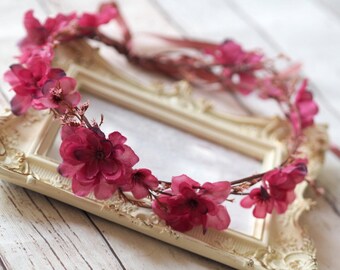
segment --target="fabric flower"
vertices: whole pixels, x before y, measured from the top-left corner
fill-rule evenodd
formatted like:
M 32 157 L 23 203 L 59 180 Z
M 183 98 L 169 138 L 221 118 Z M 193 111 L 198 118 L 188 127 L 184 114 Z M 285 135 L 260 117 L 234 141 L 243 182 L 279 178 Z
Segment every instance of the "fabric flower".
M 64 126 L 62 129 L 62 143 L 60 149 L 60 154 L 63 160 L 59 167 L 59 171 L 63 176 L 72 178 L 72 188 L 74 193 L 79 196 L 87 196 L 92 190 L 97 199 L 109 199 L 120 185 L 124 185 L 128 180 L 124 178 L 128 171 L 138 162 L 138 158 L 131 148 L 125 144 L 126 138 L 122 136 L 119 132 L 115 132 L 111 133 L 107 140 L 101 131 L 92 130 L 84 127 L 76 127 Z
M 264 180 L 268 182 L 270 186 L 274 186 L 278 188 L 286 190 L 290 190 L 294 189 L 296 185 L 302 182 L 305 178 L 307 174 L 307 159 L 296 159 L 291 163 L 283 167 L 274 169 L 266 173 L 263 177 Z
M 51 69 L 48 63 L 39 58 L 34 58 L 28 62 L 26 66 L 17 64 L 10 66 L 10 70 L 6 72 L 3 79 L 9 83 L 16 94 L 11 101 L 11 107 L 13 114 L 17 115 L 21 115 L 24 113 L 32 106 L 37 109 L 40 106 L 35 106 L 35 100 L 42 97 L 42 87 L 47 80 L 54 79 L 58 79 L 65 76 L 65 72 L 60 69 Z
M 22 54 L 18 58 L 20 59 L 20 63 L 26 63 L 29 59 L 33 57 L 38 56 L 42 58 L 51 62 L 54 56 L 53 47 L 56 42 L 68 41 L 73 39 L 77 37 L 78 33 L 76 32 L 75 25 L 77 18 L 76 13 L 72 13 L 68 15 L 60 14 L 54 17 L 48 17 L 43 24 L 38 19 L 34 17 L 32 10 L 25 12 L 24 21 L 24 25 L 27 33 L 25 38 L 20 41 L 19 46 Z
M 259 218 L 265 218 L 267 213 L 272 213 L 272 212 L 274 205 L 274 201 L 272 197 L 269 194 L 267 190 L 264 186 L 259 187 L 261 188 L 255 188 L 251 190 L 249 195 L 242 199 L 240 203 L 242 207 L 247 208 L 251 208 L 254 204 L 255 206 L 253 212 L 254 217 Z
M 269 185 L 271 195 L 275 201 L 274 206 L 276 210 L 279 214 L 284 213 L 287 209 L 289 204 L 293 202 L 295 198 L 294 190 L 297 184 L 301 183 L 305 178 L 307 174 L 307 159 L 297 159 L 292 163 L 282 168 L 275 169 L 265 174 L 263 178 Z
M 80 101 L 81 97 L 78 91 L 75 90 L 76 84 L 76 80 L 70 77 L 64 77 L 58 80 L 51 80 L 46 82 L 43 87 L 42 90 L 43 97 L 39 98 L 36 102 L 35 107 L 41 109 L 52 108 L 57 110 L 61 113 L 64 113 L 68 107 L 75 107 Z
M 296 108 L 292 111 L 290 115 L 290 119 L 293 125 L 294 130 L 298 135 L 301 131 L 301 130 L 314 124 L 314 117 L 318 112 L 318 107 L 316 103 L 313 99 L 313 96 L 311 92 L 307 90 L 307 81 L 306 78 L 303 82 L 296 95 L 294 103 Z
M 103 24 L 105 24 L 117 17 L 117 10 L 113 5 L 108 3 L 109 4 L 106 4 L 102 5 L 99 12 L 95 14 L 89 13 L 85 13 L 80 17 L 78 21 L 78 25 L 80 28 L 82 33 L 86 34 L 87 33 L 92 31 L 96 28 Z
M 158 185 L 159 185 L 158 180 L 152 173 L 150 170 L 146 169 L 136 169 L 138 170 L 133 170 L 129 178 L 130 178 L 130 182 L 122 188 L 125 191 L 131 191 L 135 199 L 141 199 L 147 197 L 149 194 L 149 190 L 153 190 L 157 189 Z
M 284 69 L 276 72 L 266 76 L 261 79 L 259 86 L 259 96 L 264 99 L 272 98 L 278 101 L 287 103 L 287 99 L 289 98 L 289 90 L 291 86 L 291 82 L 296 80 L 300 77 L 301 63 L 295 63 L 290 65 Z
M 51 44 L 47 43 L 47 44 L 41 46 L 35 47 L 34 48 L 29 46 L 21 48 L 21 55 L 17 58 L 21 64 L 25 64 L 36 58 L 41 59 L 46 63 L 51 63 L 54 57 L 54 52 L 53 47 Z
M 24 24 L 26 31 L 27 35 L 19 44 L 20 49 L 27 52 L 29 50 L 31 51 L 37 49 L 44 46 L 48 41 L 52 42 L 55 37 L 60 31 L 64 31 L 67 26 L 77 17 L 75 13 L 68 15 L 59 14 L 54 18 L 49 18 L 42 24 L 39 20 L 34 17 L 32 9 L 25 13 L 24 20 Z
M 267 213 L 271 213 L 274 208 L 277 213 L 281 214 L 285 212 L 290 204 L 294 201 L 295 197 L 294 191 L 297 184 L 301 183 L 305 178 L 307 174 L 307 159 L 296 159 L 291 163 L 283 167 L 274 169 L 266 173 L 263 177 L 263 185 L 259 188 L 253 189 L 248 196 L 242 199 L 241 206 L 245 208 L 249 208 L 255 205 L 253 212 L 253 215 L 258 218 L 265 218 Z
M 229 215 L 225 207 L 221 203 L 225 201 L 230 192 L 231 187 L 229 182 L 206 183 L 202 185 L 185 175 L 180 175 L 182 176 L 173 177 L 172 181 L 171 190 L 165 192 L 168 194 L 159 195 L 157 199 L 153 201 L 152 207 L 155 213 L 161 218 L 165 220 L 167 225 L 171 226 L 174 229 L 183 232 L 190 230 L 195 226 L 202 225 L 204 234 L 208 228 L 214 228 L 218 230 L 223 230 L 229 227 L 230 221 Z
M 263 57 L 263 55 L 253 52 L 248 52 L 244 51 L 240 45 L 231 40 L 227 40 L 215 49 L 206 49 L 205 52 L 213 56 L 215 63 L 223 66 L 222 73 L 224 78 L 228 79 L 228 83 L 233 85 L 243 94 L 248 94 L 256 87 L 257 79 L 254 72 L 262 66 L 261 62 Z
M 49 34 L 46 28 L 40 23 L 38 19 L 35 18 L 33 14 L 33 10 L 30 10 L 25 13 L 24 18 L 24 26 L 26 30 L 27 34 L 23 41 L 18 45 L 23 46 L 24 46 L 28 44 L 41 45 L 45 44 L 47 40 Z

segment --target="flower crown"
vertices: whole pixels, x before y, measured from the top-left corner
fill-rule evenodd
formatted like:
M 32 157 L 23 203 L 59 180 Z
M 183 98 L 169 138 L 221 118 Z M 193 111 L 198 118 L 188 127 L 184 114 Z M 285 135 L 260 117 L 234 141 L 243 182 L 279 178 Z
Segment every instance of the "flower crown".
M 304 130 L 314 124 L 314 117 L 319 111 L 306 82 L 298 73 L 299 66 L 293 65 L 283 70 L 278 70 L 275 66 L 275 61 L 256 51 L 247 51 L 234 41 L 226 40 L 222 44 L 176 39 L 154 35 L 154 37 L 173 45 L 176 49 L 146 56 L 135 53 L 132 41 L 132 36 L 115 3 L 102 4 L 97 13 L 71 14 L 67 15 L 59 14 L 53 18 L 49 18 L 42 24 L 33 15 L 33 11 L 27 11 L 23 20 L 28 35 L 19 43 L 21 53 L 18 59 L 19 63 L 10 66 L 4 77 L 15 93 L 10 105 L 14 115 L 24 115 L 30 107 L 39 111 L 49 109 L 62 124 L 60 152 L 63 161 L 58 168 L 60 174 L 71 179 L 73 193 L 79 196 L 87 196 L 91 191 L 98 200 L 107 200 L 117 192 L 121 198 L 141 207 L 149 207 L 173 229 L 183 232 L 190 230 L 195 226 L 202 226 L 204 232 L 209 228 L 224 230 L 228 228 L 230 220 L 227 208 L 222 204 L 229 199 L 229 194 L 243 196 L 240 205 L 245 208 L 253 208 L 253 215 L 257 218 L 264 218 L 275 210 L 279 214 L 284 213 L 295 198 L 294 189 L 302 181 L 312 182 L 306 179 L 308 160 L 300 153 L 299 148 L 305 139 Z M 278 104 L 290 126 L 290 135 L 287 141 L 289 153 L 285 161 L 278 167 L 266 172 L 231 181 L 207 182 L 202 185 L 186 175 L 174 176 L 171 182 L 158 179 L 148 168 L 134 168 L 140 159 L 126 143 L 126 138 L 117 131 L 106 135 L 101 131 L 102 117 L 100 123 L 90 122 L 85 115 L 90 103 L 80 104 L 81 96 L 76 89 L 76 80 L 67 76 L 63 70 L 52 66 L 55 48 L 60 44 L 79 39 L 94 39 L 113 48 L 131 63 L 147 70 L 160 73 L 175 79 L 184 79 L 194 84 L 215 84 L 228 91 L 232 91 L 246 95 L 255 91 L 263 99 L 273 99 Z M 111 38 L 99 31 L 100 26 L 114 20 L 116 21 L 122 32 L 122 41 Z M 149 197 L 151 204 L 142 199 Z M 125 194 L 131 192 L 133 198 Z

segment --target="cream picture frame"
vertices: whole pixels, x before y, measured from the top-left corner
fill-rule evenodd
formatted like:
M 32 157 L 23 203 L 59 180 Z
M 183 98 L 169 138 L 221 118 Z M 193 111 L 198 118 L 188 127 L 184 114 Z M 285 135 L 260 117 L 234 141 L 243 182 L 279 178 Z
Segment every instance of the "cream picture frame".
M 247 235 L 231 229 L 222 232 L 210 230 L 204 235 L 199 227 L 187 233 L 180 233 L 173 230 L 148 209 L 141 208 L 126 202 L 114 195 L 109 201 L 97 201 L 92 194 L 87 197 L 76 197 L 71 190 L 71 181 L 59 175 L 57 171 L 57 162 L 49 158 L 47 154 L 59 130 L 59 125 L 48 112 L 29 111 L 25 116 L 15 117 L 7 108 L 0 116 L 0 178 L 12 183 L 48 196 L 152 237 L 238 269 L 317 269 L 316 252 L 311 239 L 299 222 L 299 217 L 314 204 L 312 200 L 303 197 L 307 182 L 300 183 L 296 189 L 297 198 L 284 215 L 274 214 L 264 220 L 255 220 L 253 234 Z M 68 75 L 77 79 L 78 87 L 101 97 L 115 104 L 157 120 L 261 161 L 263 170 L 270 169 L 280 164 L 287 154 L 286 141 L 289 131 L 287 123 L 279 117 L 268 118 L 237 116 L 219 112 L 206 100 L 193 97 L 190 87 L 186 82 L 180 82 L 171 89 L 166 89 L 160 85 L 146 86 L 128 78 L 99 56 L 98 52 L 83 41 L 78 41 L 59 48 L 57 54 L 55 65 L 66 70 Z M 318 125 L 306 130 L 306 140 L 300 150 L 309 158 L 309 177 L 315 179 L 322 165 L 327 142 L 326 126 Z

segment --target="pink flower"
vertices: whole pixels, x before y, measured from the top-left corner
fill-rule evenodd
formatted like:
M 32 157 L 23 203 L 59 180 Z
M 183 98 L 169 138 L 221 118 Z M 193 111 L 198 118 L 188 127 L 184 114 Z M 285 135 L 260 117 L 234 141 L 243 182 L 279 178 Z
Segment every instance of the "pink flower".
M 6 72 L 3 79 L 9 83 L 16 94 L 11 101 L 11 106 L 12 112 L 16 115 L 20 115 L 24 113 L 32 106 L 37 108 L 40 106 L 35 107 L 35 100 L 40 98 L 42 95 L 42 87 L 47 80 L 54 79 L 58 79 L 66 75 L 62 69 L 51 69 L 48 63 L 39 58 L 34 58 L 28 62 L 26 67 L 22 65 L 18 64 L 12 65 L 9 71 Z
M 182 176 L 173 177 L 171 189 L 164 194 L 159 196 L 158 199 L 153 201 L 152 207 L 155 213 L 161 218 L 165 220 L 167 225 L 171 226 L 174 229 L 183 232 L 190 230 L 195 226 L 202 225 L 204 233 L 208 228 L 214 228 L 218 230 L 223 230 L 229 227 L 230 221 L 229 215 L 225 207 L 221 203 L 225 201 L 230 192 L 231 187 L 229 182 L 206 183 L 202 185 L 185 175 L 180 175 Z
M 117 9 L 109 3 L 107 4 L 102 5 L 99 12 L 95 14 L 89 13 L 85 13 L 79 18 L 78 23 L 79 27 L 81 28 L 81 32 L 85 34 L 89 32 L 91 32 L 96 28 L 103 24 L 105 24 L 117 17 Z
M 25 64 L 36 58 L 41 59 L 46 63 L 51 63 L 54 57 L 54 52 L 53 47 L 51 44 L 47 43 L 47 44 L 41 46 L 35 47 L 28 46 L 24 47 L 21 47 L 21 54 L 18 58 L 21 64 Z
M 256 86 L 257 82 L 257 79 L 254 72 L 263 66 L 261 62 L 263 57 L 264 56 L 254 52 L 248 52 L 244 51 L 240 45 L 231 40 L 227 40 L 215 49 L 207 49 L 204 51 L 214 57 L 214 62 L 223 66 L 222 74 L 224 78 L 228 79 L 228 83 L 234 85 L 241 93 L 246 94 L 250 93 Z
M 57 35 L 59 35 L 66 31 L 73 31 L 72 26 L 72 22 L 76 21 L 77 17 L 76 13 L 72 13 L 67 15 L 61 14 L 57 14 L 57 16 L 55 17 L 48 17 L 45 22 L 44 26 L 49 35 L 49 41 L 51 41 L 55 38 L 59 40 L 60 37 Z M 67 34 L 71 34 L 73 33 L 69 33 Z
M 65 112 L 67 108 L 71 107 L 75 107 L 80 101 L 81 97 L 78 91 L 75 90 L 76 84 L 76 80 L 72 78 L 68 77 L 64 77 L 58 80 L 51 80 L 46 82 L 42 88 L 42 92 L 43 96 L 36 101 L 35 107 L 41 109 L 52 108 L 57 110 L 61 113 Z
M 274 206 L 276 210 L 279 214 L 284 213 L 287 209 L 289 204 L 293 202 L 295 198 L 294 190 L 297 184 L 301 183 L 305 178 L 307 174 L 307 159 L 296 159 L 293 163 L 289 164 L 283 168 L 275 169 L 265 174 L 263 178 L 269 185 L 271 197 L 275 200 Z
M 33 14 L 33 10 L 30 10 L 25 13 L 24 18 L 24 25 L 27 32 L 27 36 L 24 39 L 20 44 L 21 46 L 24 45 L 28 44 L 41 45 L 45 44 L 47 40 L 49 34 L 46 28 L 35 18 Z
M 252 52 L 248 52 L 244 51 L 240 45 L 231 40 L 226 40 L 228 41 L 223 42 L 217 49 L 211 52 L 210 52 L 214 57 L 216 63 L 226 66 L 230 66 L 246 64 L 254 67 L 258 67 L 257 65 L 259 64 L 262 59 L 263 56 L 259 54 Z
M 135 199 L 141 199 L 147 197 L 149 194 L 149 190 L 153 190 L 157 189 L 158 185 L 159 185 L 158 180 L 154 175 L 152 175 L 151 171 L 147 169 L 139 169 L 132 171 L 132 172 L 130 176 L 130 183 L 123 187 L 124 192 L 125 191 L 131 191 Z
M 274 77 L 268 77 L 264 78 L 261 80 L 260 91 L 259 96 L 264 99 L 272 98 L 278 101 L 285 101 L 287 98 L 284 89 L 281 87 L 279 87 L 274 83 L 277 78 L 273 76 Z
M 25 38 L 19 44 L 21 51 L 25 55 L 20 58 L 27 58 L 33 51 L 38 50 L 47 45 L 51 45 L 56 41 L 61 41 L 70 40 L 79 36 L 85 34 L 94 30 L 101 25 L 107 23 L 117 16 L 117 9 L 111 4 L 103 4 L 99 12 L 95 14 L 85 13 L 78 18 L 75 12 L 68 15 L 59 14 L 55 17 L 48 17 L 45 22 L 41 23 L 38 19 L 34 17 L 32 10 L 26 12 L 24 18 L 24 24 L 27 34 Z M 77 23 L 81 31 L 78 33 Z
M 24 51 L 38 49 L 47 43 L 52 42 L 55 37 L 58 33 L 66 28 L 76 17 L 75 13 L 68 15 L 59 14 L 54 18 L 48 18 L 43 24 L 36 19 L 33 14 L 32 10 L 25 12 L 24 20 L 24 24 L 27 34 L 25 38 L 18 44 L 23 52 Z
M 307 159 L 295 159 L 293 162 L 283 167 L 274 169 L 266 173 L 263 177 L 264 180 L 268 182 L 270 186 L 274 186 L 281 189 L 288 190 L 293 190 L 297 184 L 301 183 L 305 178 L 307 174 Z
M 296 134 L 299 134 L 301 131 L 303 129 L 314 124 L 314 117 L 318 112 L 318 107 L 314 100 L 313 101 L 313 96 L 311 92 L 307 90 L 307 80 L 305 79 L 302 84 L 297 93 L 294 104 L 296 108 L 292 111 L 290 115 L 290 119 L 292 122 Z
M 259 187 L 261 188 L 255 188 L 251 191 L 249 195 L 242 199 L 240 203 L 242 207 L 247 208 L 251 208 L 254 204 L 255 206 L 253 212 L 254 217 L 259 218 L 265 218 L 267 213 L 272 213 L 272 212 L 274 205 L 274 201 L 272 197 L 269 194 L 267 190 L 264 186 Z
M 282 101 L 287 103 L 287 99 L 289 98 L 289 90 L 291 86 L 291 82 L 296 80 L 299 76 L 299 72 L 301 69 L 301 64 L 295 63 L 282 70 L 278 72 L 272 73 L 272 71 L 270 75 L 266 75 L 261 81 L 259 87 L 260 93 L 260 97 L 265 99 L 272 98 L 278 101 Z
M 126 184 L 128 180 L 124 177 L 131 168 L 138 162 L 138 158 L 131 148 L 125 144 L 126 138 L 117 132 L 111 133 L 107 140 L 100 130 L 93 129 L 93 130 L 83 127 L 76 127 L 64 126 L 62 129 L 62 143 L 60 149 L 60 154 L 63 160 L 59 167 L 59 171 L 63 176 L 72 178 L 72 188 L 74 193 L 79 196 L 87 196 L 92 190 L 97 199 L 109 199 L 119 186 Z
M 301 183 L 305 178 L 307 174 L 307 159 L 297 159 L 291 163 L 283 167 L 274 169 L 266 173 L 263 177 L 263 185 L 259 188 L 253 189 L 248 196 L 241 200 L 241 207 L 249 208 L 255 205 L 253 215 L 258 218 L 265 218 L 267 213 L 272 213 L 273 208 L 280 214 L 285 212 L 290 204 L 294 201 L 295 197 L 294 191 L 297 184 Z

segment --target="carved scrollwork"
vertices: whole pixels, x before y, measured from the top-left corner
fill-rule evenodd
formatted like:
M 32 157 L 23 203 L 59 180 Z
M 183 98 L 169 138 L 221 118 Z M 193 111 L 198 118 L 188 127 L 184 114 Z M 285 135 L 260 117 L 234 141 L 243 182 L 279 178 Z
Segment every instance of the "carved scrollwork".
M 16 149 L 8 147 L 4 142 L 4 139 L 0 137 L 0 146 L 1 150 L 0 157 L 1 157 L 0 162 L 0 166 L 5 169 L 10 171 L 27 177 L 26 179 L 27 183 L 30 183 L 40 179 L 38 175 L 33 171 L 32 170 L 28 161 L 26 158 L 25 153 L 22 152 Z

